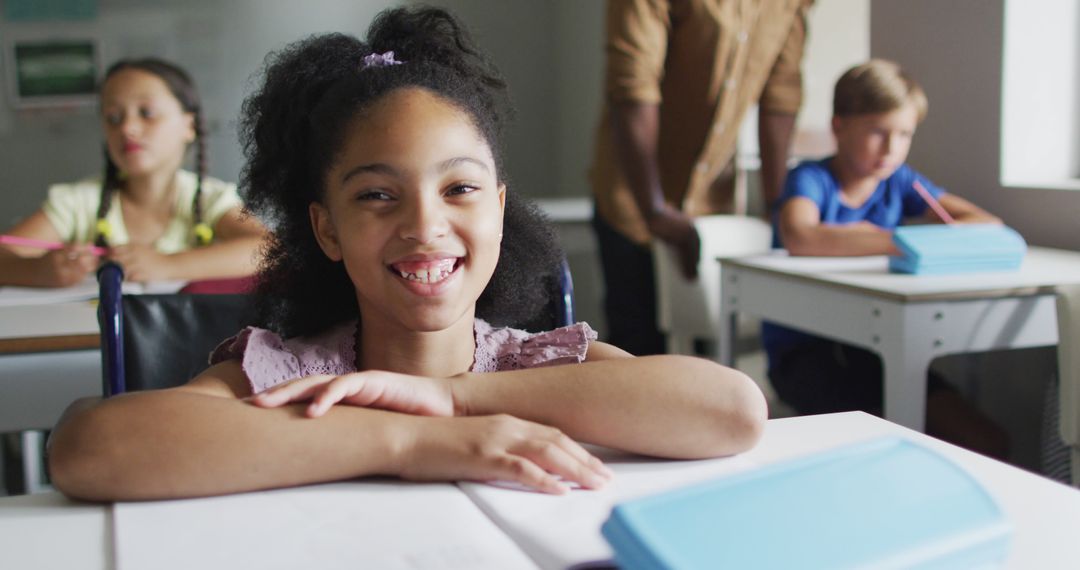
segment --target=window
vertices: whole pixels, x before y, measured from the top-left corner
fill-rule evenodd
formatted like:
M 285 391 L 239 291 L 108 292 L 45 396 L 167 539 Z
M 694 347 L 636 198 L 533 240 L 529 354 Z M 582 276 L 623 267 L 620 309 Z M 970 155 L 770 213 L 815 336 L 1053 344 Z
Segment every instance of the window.
M 1005 5 L 1002 87 L 1002 104 L 1001 183 L 1007 187 L 1080 189 L 1080 54 L 1080 4 L 1074 0 L 1006 0 Z

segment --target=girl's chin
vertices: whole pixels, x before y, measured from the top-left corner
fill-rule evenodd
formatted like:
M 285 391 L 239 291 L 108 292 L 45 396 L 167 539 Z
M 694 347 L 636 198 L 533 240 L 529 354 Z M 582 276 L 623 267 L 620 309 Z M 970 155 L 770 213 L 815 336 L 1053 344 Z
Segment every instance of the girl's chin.
M 457 324 L 461 323 L 464 316 L 460 315 L 452 315 L 444 311 L 440 311 L 429 314 L 420 315 L 416 314 L 408 315 L 406 322 L 403 323 L 408 330 L 427 333 L 443 331 L 453 328 Z

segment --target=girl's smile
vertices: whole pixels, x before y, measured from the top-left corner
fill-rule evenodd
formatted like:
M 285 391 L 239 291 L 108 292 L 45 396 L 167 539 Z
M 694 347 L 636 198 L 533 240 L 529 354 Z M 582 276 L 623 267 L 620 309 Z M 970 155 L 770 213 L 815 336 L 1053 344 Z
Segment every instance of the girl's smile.
M 397 275 L 404 281 L 407 288 L 414 293 L 421 296 L 433 296 L 439 294 L 451 285 L 451 281 L 458 276 L 458 270 L 462 267 L 463 258 L 444 254 L 435 254 L 431 255 L 418 255 L 408 256 L 387 266 L 391 272 Z

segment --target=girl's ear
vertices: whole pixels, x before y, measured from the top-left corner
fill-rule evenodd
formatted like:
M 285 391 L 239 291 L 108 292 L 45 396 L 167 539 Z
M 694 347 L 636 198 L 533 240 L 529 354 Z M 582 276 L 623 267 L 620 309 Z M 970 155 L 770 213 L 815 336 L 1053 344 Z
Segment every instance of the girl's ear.
M 834 115 L 831 119 L 831 130 L 834 135 L 838 134 L 843 125 L 843 120 L 839 117 Z
M 317 202 L 312 202 L 309 206 L 309 215 L 314 234 L 319 245 L 326 256 L 332 261 L 341 261 L 342 257 L 339 240 L 328 210 L 321 204 Z
M 504 212 L 505 211 L 506 187 L 505 183 L 500 183 L 498 189 L 498 193 L 500 205 L 500 210 Z
M 195 125 L 195 117 L 194 113 L 186 113 L 184 114 L 187 126 L 184 139 L 187 144 L 192 144 L 195 140 L 197 135 Z

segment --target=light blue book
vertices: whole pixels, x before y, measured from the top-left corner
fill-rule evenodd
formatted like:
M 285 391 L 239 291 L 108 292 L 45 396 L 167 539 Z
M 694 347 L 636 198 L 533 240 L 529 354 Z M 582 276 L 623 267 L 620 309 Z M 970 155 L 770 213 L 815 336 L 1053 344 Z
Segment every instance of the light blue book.
M 623 569 L 660 569 L 775 568 L 779 569 L 906 568 L 982 568 L 999 566 L 1007 554 L 1012 529 L 993 499 L 967 472 L 929 448 L 902 438 L 882 438 L 616 505 L 601 531 L 614 550 L 616 563 Z
M 891 272 L 918 274 L 943 274 L 1017 270 L 1020 266 L 1027 249 L 1025 240 L 1014 230 L 1003 225 L 975 224 L 968 225 L 955 224 L 951 225 L 929 225 L 905 226 L 895 229 L 893 240 L 902 255 L 890 257 L 889 268 Z

